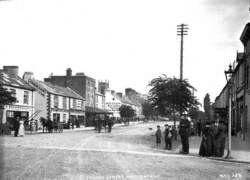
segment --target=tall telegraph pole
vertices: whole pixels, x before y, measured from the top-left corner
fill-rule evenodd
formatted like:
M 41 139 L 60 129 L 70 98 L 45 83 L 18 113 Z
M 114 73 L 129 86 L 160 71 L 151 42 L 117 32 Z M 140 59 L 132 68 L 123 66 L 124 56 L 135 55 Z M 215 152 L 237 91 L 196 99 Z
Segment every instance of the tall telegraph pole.
M 184 79 L 183 78 L 183 39 L 184 35 L 189 35 L 187 34 L 188 30 L 189 29 L 187 24 L 179 24 L 181 25 L 177 25 L 177 35 L 180 36 L 181 36 L 181 41 L 180 56 L 180 80 Z

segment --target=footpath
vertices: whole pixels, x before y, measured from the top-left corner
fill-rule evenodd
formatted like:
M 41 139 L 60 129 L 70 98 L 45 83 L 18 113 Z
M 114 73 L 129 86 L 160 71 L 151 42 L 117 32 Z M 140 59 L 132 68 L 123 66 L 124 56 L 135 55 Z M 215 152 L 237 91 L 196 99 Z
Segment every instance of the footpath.
M 246 163 L 250 163 L 250 142 L 244 141 L 238 137 L 232 137 L 232 144 L 231 157 L 233 158 L 227 159 L 226 156 L 227 154 L 228 140 L 226 140 L 226 144 L 225 148 L 224 157 L 220 158 L 214 157 L 209 157 L 207 158 L 216 160 L 232 162 Z M 201 137 L 195 136 L 191 136 L 189 139 L 190 155 L 193 155 L 198 156 L 201 139 Z

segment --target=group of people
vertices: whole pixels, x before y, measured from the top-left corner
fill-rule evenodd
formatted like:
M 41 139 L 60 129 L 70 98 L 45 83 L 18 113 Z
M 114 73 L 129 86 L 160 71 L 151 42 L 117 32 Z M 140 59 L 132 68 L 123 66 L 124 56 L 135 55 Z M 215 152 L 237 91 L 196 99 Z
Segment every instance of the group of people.
M 163 125 L 165 126 L 165 129 L 163 133 L 163 137 L 162 134 L 160 125 L 157 126 L 157 130 L 155 136 L 156 134 L 156 146 L 159 147 L 160 147 L 161 143 L 161 142 L 164 136 L 165 144 L 165 149 L 170 150 L 172 149 L 172 139 L 174 132 L 173 128 L 167 124 Z
M 223 122 L 219 122 L 219 119 L 215 120 L 217 121 L 211 122 L 207 122 L 204 127 L 199 120 L 198 127 L 199 125 L 197 133 L 199 137 L 202 135 L 202 138 L 199 150 L 199 155 L 205 157 L 203 156 L 208 156 L 223 157 L 224 153 L 226 138 L 226 127 L 224 123 Z M 189 152 L 189 145 L 190 127 L 190 123 L 188 119 L 183 117 L 182 116 L 180 121 L 179 128 L 179 133 L 181 141 L 182 147 L 180 151 L 181 154 L 188 154 Z M 172 138 L 174 133 L 173 129 L 169 126 L 165 124 L 164 137 L 166 146 L 165 148 L 169 150 L 173 149 L 172 148 Z M 161 128 L 158 124 L 156 134 L 155 133 L 156 138 L 156 145 L 158 148 L 161 144 L 162 135 L 161 130 Z
M 107 116 L 104 117 L 104 120 L 102 120 L 100 116 L 97 116 L 97 118 L 95 122 L 95 124 L 96 122 L 95 127 L 98 133 L 102 133 L 101 132 L 103 126 L 105 128 L 105 132 L 107 127 L 108 128 L 108 132 L 111 133 L 112 129 L 112 128 L 114 124 L 113 120 Z
M 182 148 L 182 149 L 180 152 L 180 153 L 187 154 L 189 153 L 189 140 L 188 142 L 190 128 L 190 124 L 188 120 L 184 118 L 182 118 L 180 122 L 179 129 L 179 134 L 181 138 Z M 165 125 L 165 129 L 163 133 L 165 142 L 165 149 L 170 150 L 172 149 L 172 141 L 173 137 L 177 135 L 175 128 L 166 124 Z M 155 133 L 156 139 L 156 146 L 159 147 L 160 147 L 162 138 L 162 134 L 160 125 L 158 125 L 157 128 L 156 135 Z
M 226 132 L 226 127 L 223 122 L 218 123 L 220 122 L 217 120 L 214 122 L 210 123 L 206 123 L 206 124 L 202 131 L 202 138 L 199 151 L 199 155 L 202 156 L 208 156 L 223 157 L 224 153 L 226 139 L 226 135 L 225 130 Z
M 25 135 L 24 122 L 24 120 L 19 117 L 17 117 L 16 119 L 15 117 L 13 124 L 14 132 L 14 136 L 16 137 L 21 136 L 21 137 Z

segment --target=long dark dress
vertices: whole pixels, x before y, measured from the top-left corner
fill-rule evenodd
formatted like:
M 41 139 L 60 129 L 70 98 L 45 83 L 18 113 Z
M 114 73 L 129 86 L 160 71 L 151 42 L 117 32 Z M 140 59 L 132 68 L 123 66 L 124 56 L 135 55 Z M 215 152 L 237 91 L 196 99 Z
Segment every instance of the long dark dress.
M 223 125 L 220 125 L 218 128 L 218 132 L 215 137 L 215 141 L 214 156 L 219 157 L 223 157 L 224 154 L 225 144 L 226 139 L 225 128 Z
M 212 156 L 213 154 L 213 137 L 212 128 L 211 130 L 210 126 L 206 126 L 203 131 L 202 141 L 201 142 L 199 151 L 199 155 L 202 156 Z

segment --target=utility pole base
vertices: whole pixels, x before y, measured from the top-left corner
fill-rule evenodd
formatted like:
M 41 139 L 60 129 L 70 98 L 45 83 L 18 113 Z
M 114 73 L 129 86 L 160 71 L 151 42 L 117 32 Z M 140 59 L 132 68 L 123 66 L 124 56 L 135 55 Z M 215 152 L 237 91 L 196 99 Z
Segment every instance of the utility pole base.
M 228 151 L 226 156 L 225 159 L 233 159 L 233 157 L 231 155 L 231 151 Z

